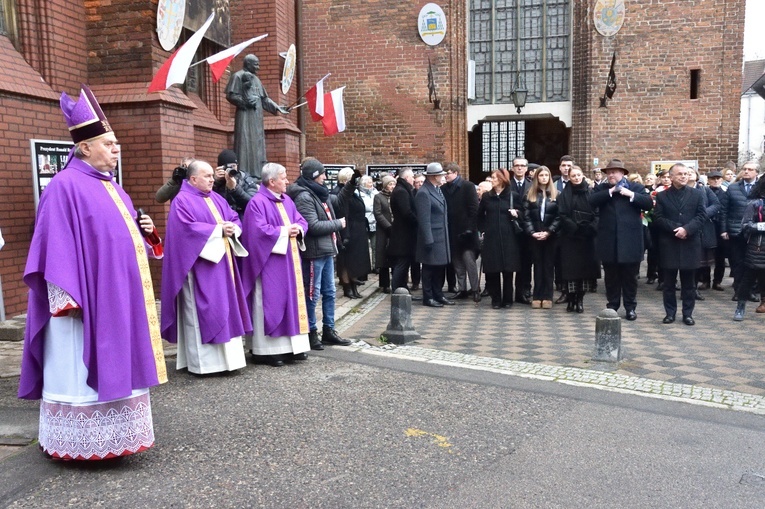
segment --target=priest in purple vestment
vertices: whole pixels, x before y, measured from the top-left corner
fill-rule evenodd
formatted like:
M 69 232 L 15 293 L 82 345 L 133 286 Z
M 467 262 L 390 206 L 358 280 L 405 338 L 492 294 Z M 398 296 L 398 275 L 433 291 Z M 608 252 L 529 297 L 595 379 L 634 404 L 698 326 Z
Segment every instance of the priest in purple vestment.
M 237 214 L 219 194 L 212 192 L 214 180 L 213 169 L 207 162 L 196 160 L 188 166 L 188 180 L 183 182 L 180 191 L 171 204 L 168 220 L 161 293 L 162 309 L 162 337 L 178 345 L 176 367 L 197 374 L 205 374 L 242 369 L 246 364 L 241 336 L 252 330 L 245 297 L 235 256 L 246 256 L 247 252 L 238 240 L 241 233 L 241 223 Z
M 289 183 L 284 166 L 274 163 L 267 163 L 262 170 L 262 183 L 259 191 L 250 201 L 244 215 L 242 240 L 250 255 L 242 260 L 242 280 L 253 320 L 253 334 L 246 337 L 247 346 L 257 358 L 263 359 L 273 366 L 283 366 L 287 355 L 296 360 L 305 360 L 310 349 L 308 338 L 308 324 L 301 265 L 300 250 L 307 227 L 307 223 L 297 210 L 292 200 L 285 193 Z
M 24 277 L 29 289 L 28 308 L 19 392 L 20 399 L 42 399 L 38 442 L 43 452 L 51 458 L 92 460 L 127 455 L 152 447 L 154 436 L 148 388 L 167 380 L 148 255 L 161 256 L 161 245 L 146 239 L 158 239 L 152 220 L 145 214 L 139 216 L 126 192 L 113 179 L 121 148 L 95 97 L 85 84 L 76 102 L 64 93 L 59 101 L 74 143 L 73 156 L 42 193 Z M 117 415 L 125 425 L 113 426 Z

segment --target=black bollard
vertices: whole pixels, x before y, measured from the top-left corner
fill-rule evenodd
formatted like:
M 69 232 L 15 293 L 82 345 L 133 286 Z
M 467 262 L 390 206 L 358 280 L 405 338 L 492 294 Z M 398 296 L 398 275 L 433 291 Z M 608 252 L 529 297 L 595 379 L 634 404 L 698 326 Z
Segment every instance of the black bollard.
M 401 287 L 395 290 L 391 296 L 391 318 L 386 330 L 383 334 L 389 343 L 398 344 L 403 344 L 420 339 L 420 334 L 415 331 L 411 321 L 412 305 L 411 296 L 406 288 Z
M 593 360 L 597 361 L 612 362 L 618 362 L 622 360 L 621 339 L 621 319 L 615 310 L 609 309 L 605 309 L 599 313 L 596 319 L 596 324 L 595 353 Z

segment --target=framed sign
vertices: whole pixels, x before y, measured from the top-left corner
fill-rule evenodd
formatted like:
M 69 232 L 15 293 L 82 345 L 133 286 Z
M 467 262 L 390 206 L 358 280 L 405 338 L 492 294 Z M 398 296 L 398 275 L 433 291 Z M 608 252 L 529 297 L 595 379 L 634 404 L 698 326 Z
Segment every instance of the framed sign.
M 64 168 L 68 160 L 70 151 L 75 145 L 70 141 L 63 141 L 30 139 L 31 151 L 31 159 L 33 178 L 33 188 L 35 208 L 38 206 L 40 197 L 45 188 L 50 182 L 54 176 Z M 116 182 L 122 186 L 121 171 L 121 153 L 120 158 L 114 172 Z
M 434 3 L 427 3 L 420 11 L 418 18 L 418 29 L 420 36 L 425 43 L 431 46 L 435 46 L 442 42 L 445 37 L 447 28 L 446 17 L 440 6 Z
M 698 160 L 667 160 L 663 161 L 651 161 L 651 171 L 655 174 L 662 170 L 668 170 L 673 165 L 678 163 L 682 164 L 688 168 L 693 169 L 698 171 Z
M 337 186 L 337 176 L 340 170 L 344 168 L 348 167 L 355 170 L 357 165 L 351 164 L 324 164 L 325 174 L 326 172 L 326 178 L 324 184 L 325 187 L 330 190 Z

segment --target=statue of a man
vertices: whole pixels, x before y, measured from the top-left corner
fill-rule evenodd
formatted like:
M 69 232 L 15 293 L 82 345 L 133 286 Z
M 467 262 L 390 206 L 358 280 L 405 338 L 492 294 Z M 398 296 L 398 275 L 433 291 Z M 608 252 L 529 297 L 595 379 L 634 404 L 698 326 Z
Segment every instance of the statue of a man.
M 244 57 L 243 69 L 232 75 L 226 88 L 226 96 L 228 101 L 237 107 L 235 120 L 234 149 L 238 156 L 239 168 L 260 179 L 263 165 L 267 162 L 263 118 L 263 110 L 273 114 L 286 114 L 290 112 L 284 107 L 279 105 L 269 98 L 257 74 L 259 70 L 259 58 L 251 53 Z

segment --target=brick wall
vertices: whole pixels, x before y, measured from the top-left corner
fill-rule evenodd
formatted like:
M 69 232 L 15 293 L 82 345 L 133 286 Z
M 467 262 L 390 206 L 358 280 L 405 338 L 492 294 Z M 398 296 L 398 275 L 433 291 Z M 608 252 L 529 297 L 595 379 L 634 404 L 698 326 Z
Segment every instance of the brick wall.
M 346 132 L 325 138 L 320 123 L 314 123 L 306 116 L 306 153 L 328 162 L 356 164 L 362 170 L 366 164 L 455 161 L 467 170 L 466 89 L 465 1 L 450 1 L 440 3 L 447 17 L 447 36 L 438 46 L 429 47 L 420 39 L 417 28 L 417 16 L 425 1 L 375 0 L 351 4 L 339 4 L 330 0 L 305 0 L 303 4 L 302 61 L 303 78 L 306 89 L 327 73 L 333 73 L 325 85 L 325 90 L 346 86 L 344 99 L 347 127 Z M 428 62 L 430 58 L 442 110 L 434 110 L 428 99 Z
M 714 0 L 674 1 L 633 0 L 627 3 L 625 24 L 616 36 L 604 38 L 594 30 L 589 2 L 577 1 L 574 10 L 574 121 L 571 150 L 576 159 L 589 169 L 595 156 L 604 164 L 612 157 L 621 157 L 628 167 L 646 173 L 652 159 L 698 159 L 702 173 L 719 166 L 728 160 L 736 160 L 737 150 L 745 0 L 723 1 Z M 617 52 L 616 72 L 618 88 L 607 108 L 599 108 L 599 98 L 603 95 L 613 50 Z M 692 69 L 700 69 L 699 99 L 690 99 L 690 73 Z

